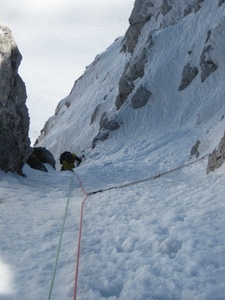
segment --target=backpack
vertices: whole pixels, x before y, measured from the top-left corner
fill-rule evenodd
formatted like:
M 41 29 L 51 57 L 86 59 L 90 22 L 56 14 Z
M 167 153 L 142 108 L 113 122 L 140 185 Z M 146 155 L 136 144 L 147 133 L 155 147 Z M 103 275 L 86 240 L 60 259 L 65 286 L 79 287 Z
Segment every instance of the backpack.
M 60 160 L 59 158 L 60 161 L 60 164 L 63 164 L 63 160 L 64 161 L 67 154 L 71 154 L 71 152 L 67 151 L 63 152 L 60 156 Z

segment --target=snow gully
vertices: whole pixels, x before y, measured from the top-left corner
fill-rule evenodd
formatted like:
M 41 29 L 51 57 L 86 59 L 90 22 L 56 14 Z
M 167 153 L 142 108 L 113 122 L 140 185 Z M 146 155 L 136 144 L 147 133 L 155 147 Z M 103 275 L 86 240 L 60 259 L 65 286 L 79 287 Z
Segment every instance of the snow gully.
M 83 186 L 82 182 L 78 174 L 75 171 L 74 173 L 77 177 L 79 181 L 80 186 L 85 196 L 82 202 L 80 216 L 78 244 L 77 250 L 76 269 L 75 275 L 74 294 L 74 300 L 78 299 L 77 298 L 78 283 L 79 271 L 80 255 L 81 247 L 82 229 L 83 225 L 84 205 L 89 196 L 102 192 L 107 191 L 114 189 L 118 189 L 123 188 L 141 183 L 148 181 L 153 180 L 166 175 L 174 172 L 183 168 L 187 167 L 200 161 L 208 157 L 209 154 L 207 154 L 202 157 L 193 161 L 191 161 L 187 163 L 172 169 L 145 179 L 135 181 L 125 184 L 104 189 L 98 190 L 91 192 L 86 192 L 86 191 Z

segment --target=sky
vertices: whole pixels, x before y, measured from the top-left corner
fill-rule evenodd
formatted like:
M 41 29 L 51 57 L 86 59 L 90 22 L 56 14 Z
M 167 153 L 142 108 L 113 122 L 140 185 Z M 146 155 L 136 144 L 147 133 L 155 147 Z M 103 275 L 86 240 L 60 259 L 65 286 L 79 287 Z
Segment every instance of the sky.
M 45 0 L 47 1 L 12 0 L 6 1 L 0 0 L 1 15 L 0 24 L 8 26 L 12 31 L 13 35 L 23 57 L 23 59 L 19 69 L 19 73 L 25 82 L 28 96 L 27 101 L 30 117 L 30 136 L 32 143 L 35 141 L 48 118 L 53 115 L 58 102 L 69 94 L 73 86 L 75 80 L 79 78 L 83 73 L 88 65 L 94 61 L 94 58 L 112 44 L 117 37 L 124 35 L 129 25 L 128 20 L 134 5 L 134 0 L 99 0 L 95 1 L 91 0 L 82 1 L 74 0 Z M 41 114 L 36 113 L 41 110 Z

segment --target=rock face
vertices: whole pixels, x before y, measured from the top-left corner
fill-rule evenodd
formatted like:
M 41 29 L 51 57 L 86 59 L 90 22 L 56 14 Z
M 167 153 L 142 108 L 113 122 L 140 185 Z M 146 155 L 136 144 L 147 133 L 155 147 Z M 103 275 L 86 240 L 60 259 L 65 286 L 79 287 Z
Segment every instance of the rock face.
M 205 0 L 193 0 L 179 1 L 180 5 L 179 12 L 176 12 L 176 17 L 172 16 L 173 12 L 176 9 L 174 4 L 172 3 L 177 1 L 163 0 L 154 1 L 148 0 L 136 0 L 134 4 L 133 10 L 129 19 L 130 26 L 126 32 L 127 48 L 128 52 L 133 53 L 142 29 L 147 22 L 151 20 L 156 24 L 155 28 L 162 29 L 177 23 L 181 19 L 191 13 L 199 11 L 201 8 L 201 4 Z
M 30 153 L 30 141 L 28 136 L 29 124 L 29 119 L 28 110 L 25 103 L 27 97 L 25 85 L 18 73 L 18 68 L 22 59 L 22 57 L 14 40 L 10 30 L 6 27 L 0 26 L 0 169 L 4 171 L 16 172 L 20 173 Z
M 207 169 L 207 174 L 209 174 L 209 172 L 213 171 L 218 168 L 224 163 L 225 159 L 225 132 L 224 135 L 221 140 L 219 144 L 218 148 L 217 148 L 209 155 Z

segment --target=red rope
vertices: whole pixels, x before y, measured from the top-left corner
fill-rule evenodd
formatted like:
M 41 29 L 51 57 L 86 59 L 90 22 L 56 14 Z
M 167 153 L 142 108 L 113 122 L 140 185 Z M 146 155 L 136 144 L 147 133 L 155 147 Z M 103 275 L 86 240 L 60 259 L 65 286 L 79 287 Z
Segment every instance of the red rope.
M 85 195 L 85 197 L 82 203 L 80 215 L 80 224 L 78 242 L 77 254 L 76 269 L 75 279 L 74 292 L 74 300 L 78 299 L 77 298 L 77 288 L 78 284 L 79 266 L 80 259 L 81 239 L 82 235 L 83 217 L 84 205 L 89 195 L 92 195 L 96 193 L 105 191 L 116 188 L 123 188 L 136 184 L 144 182 L 155 179 L 159 177 L 163 176 L 180 169 L 191 165 L 207 157 L 208 155 L 207 153 L 206 155 L 194 161 L 185 164 L 170 170 L 148 178 L 141 180 L 139 180 L 125 184 L 105 189 L 96 191 L 94 192 L 87 193 L 84 188 L 81 180 L 79 176 L 76 172 L 74 172 L 78 178 L 81 189 Z
M 83 201 L 82 202 L 80 216 L 80 221 L 79 234 L 78 241 L 77 252 L 76 269 L 75 276 L 74 293 L 74 300 L 78 299 L 77 298 L 77 290 L 78 284 L 79 268 L 80 258 L 81 242 L 82 232 L 83 222 L 83 218 L 84 206 L 86 199 L 87 201 L 88 195 L 84 188 L 81 180 L 78 174 L 74 172 L 78 178 L 81 189 L 85 195 L 85 197 Z

